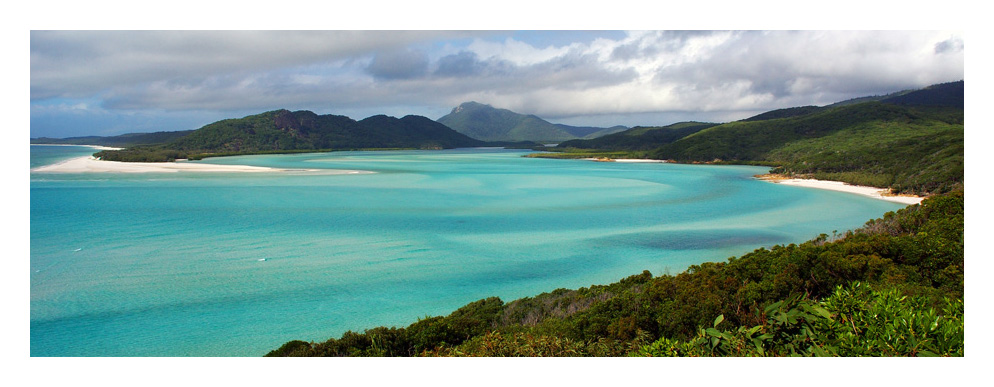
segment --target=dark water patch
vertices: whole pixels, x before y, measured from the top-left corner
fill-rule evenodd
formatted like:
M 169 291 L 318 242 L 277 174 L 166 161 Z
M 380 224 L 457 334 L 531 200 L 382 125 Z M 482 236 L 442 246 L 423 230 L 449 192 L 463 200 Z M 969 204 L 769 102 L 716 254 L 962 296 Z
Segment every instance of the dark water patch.
M 635 245 L 664 250 L 709 250 L 727 248 L 739 246 L 767 246 L 777 244 L 789 239 L 789 237 L 780 233 L 759 230 L 725 229 L 724 230 L 676 231 L 637 233 L 627 234 L 602 238 L 597 241 L 601 244 L 627 246 Z

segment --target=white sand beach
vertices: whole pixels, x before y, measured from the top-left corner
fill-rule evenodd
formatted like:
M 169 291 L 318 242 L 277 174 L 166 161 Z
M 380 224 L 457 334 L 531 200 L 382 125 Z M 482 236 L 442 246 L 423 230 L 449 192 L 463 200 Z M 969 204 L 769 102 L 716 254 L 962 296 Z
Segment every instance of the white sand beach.
M 668 161 L 664 160 L 642 159 L 614 159 L 615 162 L 630 163 L 665 163 Z
M 843 182 L 808 179 L 793 179 L 759 178 L 762 180 L 780 184 L 845 192 L 857 194 L 888 201 L 911 205 L 912 204 L 918 204 L 925 198 L 914 196 L 898 196 L 890 195 L 888 189 L 873 187 L 851 185 Z
M 300 172 L 320 174 L 350 174 L 373 173 L 368 171 L 347 170 L 309 169 L 284 169 L 253 166 L 192 163 L 182 161 L 157 163 L 151 162 L 123 162 L 99 160 L 91 156 L 85 156 L 50 165 L 39 167 L 30 171 L 40 173 L 164 173 L 187 172 Z
M 583 160 L 595 161 L 600 162 L 609 162 L 632 163 L 666 163 L 666 160 L 642 159 L 623 159 L 601 158 L 584 158 Z
M 99 150 L 120 150 L 125 148 L 110 147 L 106 146 L 94 145 L 88 145 L 68 144 L 32 144 L 30 145 L 49 146 L 77 146 L 88 147 Z

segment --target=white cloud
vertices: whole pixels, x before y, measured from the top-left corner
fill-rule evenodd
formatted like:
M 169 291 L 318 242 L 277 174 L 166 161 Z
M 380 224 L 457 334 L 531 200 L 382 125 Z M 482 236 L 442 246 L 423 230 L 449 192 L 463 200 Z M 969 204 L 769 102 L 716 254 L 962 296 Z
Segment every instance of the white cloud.
M 112 87 L 133 86 L 143 83 L 172 79 L 201 79 L 206 77 L 274 70 L 281 68 L 326 63 L 380 50 L 393 49 L 427 39 L 460 34 L 428 31 L 33 31 L 31 35 L 31 58 L 32 98 L 69 97 L 90 95 Z
M 495 32 L 464 33 L 420 31 L 373 32 L 339 31 L 315 32 L 56 32 L 36 31 L 31 36 L 31 85 L 33 101 L 78 98 L 110 110 L 140 110 L 144 109 L 238 111 L 289 108 L 340 114 L 344 111 L 387 112 L 428 115 L 471 100 L 545 117 L 701 112 L 701 119 L 730 117 L 785 107 L 830 103 L 850 98 L 963 79 L 964 40 L 961 33 L 938 31 L 634 31 L 617 38 L 600 37 L 539 47 L 511 37 L 498 40 L 471 37 Z
M 561 56 L 570 51 L 572 45 L 559 47 L 551 46 L 543 48 L 536 48 L 526 43 L 510 38 L 508 38 L 501 42 L 497 42 L 479 39 L 475 39 L 466 49 L 477 54 L 480 58 L 487 59 L 495 58 L 500 60 L 509 62 L 517 66 L 528 66 L 548 61 Z

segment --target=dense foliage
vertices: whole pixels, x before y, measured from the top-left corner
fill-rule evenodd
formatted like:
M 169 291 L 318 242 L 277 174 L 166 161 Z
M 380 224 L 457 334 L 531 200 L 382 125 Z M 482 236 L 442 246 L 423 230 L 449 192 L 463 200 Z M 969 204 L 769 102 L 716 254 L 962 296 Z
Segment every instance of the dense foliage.
M 964 356 L 963 303 L 961 299 L 942 298 L 938 306 L 933 305 L 933 300 L 923 296 L 906 296 L 893 289 L 878 291 L 858 282 L 846 286 L 838 286 L 832 295 L 820 302 L 796 297 L 768 305 L 763 312 L 768 316 L 764 323 L 754 326 L 742 326 L 719 330 L 725 316 L 718 316 L 711 327 L 699 328 L 697 336 L 684 341 L 662 338 L 637 350 L 638 356 L 929 356 Z
M 155 147 L 140 146 L 119 150 L 104 150 L 93 154 L 93 156 L 102 160 L 111 161 L 136 162 L 169 162 L 181 159 L 188 159 L 187 153 L 183 151 L 174 150 Z
M 654 277 L 647 271 L 612 284 L 572 290 L 562 289 L 505 303 L 494 297 L 471 303 L 445 317 L 427 317 L 405 328 L 374 328 L 361 333 L 351 332 L 319 344 L 292 340 L 268 356 L 610 356 L 633 355 L 676 356 L 755 356 L 808 355 L 870 356 L 963 355 L 963 191 L 953 191 L 868 222 L 863 228 L 840 235 L 824 235 L 803 244 L 761 248 L 736 259 L 693 266 L 682 274 Z

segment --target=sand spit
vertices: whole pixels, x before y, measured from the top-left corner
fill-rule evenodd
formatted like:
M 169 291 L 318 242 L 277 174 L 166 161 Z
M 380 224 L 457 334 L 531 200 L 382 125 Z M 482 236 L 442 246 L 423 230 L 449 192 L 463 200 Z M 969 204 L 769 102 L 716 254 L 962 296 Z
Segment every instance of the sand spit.
M 888 201 L 905 204 L 918 204 L 925 198 L 921 197 L 906 195 L 896 195 L 890 194 L 889 189 L 874 187 L 852 185 L 842 182 L 811 179 L 804 179 L 790 178 L 778 175 L 757 175 L 756 177 L 762 180 L 780 184 L 852 193 Z
M 63 162 L 40 167 L 30 170 L 36 173 L 165 173 L 188 172 L 299 172 L 319 174 L 352 174 L 373 173 L 368 171 L 347 170 L 309 169 L 286 169 L 240 165 L 229 165 L 194 163 L 180 161 L 159 163 L 147 162 L 123 162 L 99 160 L 91 156 L 86 156 L 68 160 Z
M 609 162 L 632 163 L 666 163 L 666 160 L 642 159 L 616 159 L 604 157 L 600 158 L 586 158 L 582 160 L 587 160 L 601 162 Z
M 112 147 L 96 145 L 90 145 L 68 144 L 32 144 L 30 145 L 51 146 L 77 146 L 88 147 L 99 150 L 121 150 L 125 148 Z

